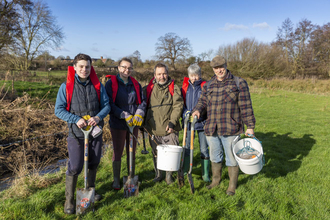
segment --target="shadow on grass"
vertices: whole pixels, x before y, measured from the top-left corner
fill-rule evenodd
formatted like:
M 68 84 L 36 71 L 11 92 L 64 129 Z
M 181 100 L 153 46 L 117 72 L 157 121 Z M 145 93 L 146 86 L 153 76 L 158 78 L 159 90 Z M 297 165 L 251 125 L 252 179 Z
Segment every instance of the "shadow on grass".
M 290 173 L 296 171 L 300 168 L 303 158 L 307 156 L 312 148 L 316 142 L 316 140 L 312 138 L 313 134 L 305 134 L 300 138 L 296 138 L 290 137 L 291 132 L 281 135 L 274 132 L 262 133 L 256 132 L 256 137 L 262 142 L 265 159 L 265 164 L 260 173 L 265 173 L 266 177 L 273 178 L 281 177 L 285 176 Z

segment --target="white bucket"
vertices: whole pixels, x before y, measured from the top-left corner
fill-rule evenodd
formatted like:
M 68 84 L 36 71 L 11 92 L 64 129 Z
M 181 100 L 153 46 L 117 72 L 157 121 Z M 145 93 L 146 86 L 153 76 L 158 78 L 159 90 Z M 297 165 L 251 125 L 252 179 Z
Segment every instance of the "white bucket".
M 173 145 L 158 145 L 157 148 L 157 169 L 167 171 L 178 171 L 180 166 L 181 155 L 183 150 L 183 148 L 179 146 Z
M 260 172 L 263 166 L 263 150 L 262 146 L 260 142 L 252 138 L 244 138 L 239 141 L 234 145 L 233 149 L 233 153 L 235 158 L 239 165 L 240 169 L 243 173 L 252 175 L 257 173 Z M 248 140 L 250 143 L 250 147 L 251 147 L 259 152 L 259 153 L 255 158 L 249 159 L 243 159 L 237 156 L 237 152 L 243 148 L 244 148 L 245 144 Z

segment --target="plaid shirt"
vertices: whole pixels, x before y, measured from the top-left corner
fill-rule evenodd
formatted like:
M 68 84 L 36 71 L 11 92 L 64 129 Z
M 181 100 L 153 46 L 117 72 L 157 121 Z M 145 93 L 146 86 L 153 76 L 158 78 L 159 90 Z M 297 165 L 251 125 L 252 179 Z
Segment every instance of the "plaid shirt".
M 244 128 L 242 122 L 247 125 L 247 129 L 254 129 L 255 125 L 255 120 L 248 85 L 245 79 L 239 78 L 239 91 L 233 76 L 228 69 L 228 75 L 226 79 L 222 81 L 218 81 L 216 76 L 213 76 L 204 86 L 199 100 L 193 111 L 197 110 L 200 112 L 207 110 L 207 119 L 204 128 L 206 136 L 212 136 L 216 130 L 219 136 L 230 135 L 237 135 L 244 132 Z

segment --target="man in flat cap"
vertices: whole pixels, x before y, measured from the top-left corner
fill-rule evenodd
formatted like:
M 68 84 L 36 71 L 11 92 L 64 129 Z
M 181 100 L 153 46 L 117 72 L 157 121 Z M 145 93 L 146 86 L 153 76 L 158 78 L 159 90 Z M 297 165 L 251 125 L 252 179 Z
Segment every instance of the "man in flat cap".
M 229 186 L 225 194 L 234 196 L 237 185 L 239 170 L 238 164 L 233 154 L 232 149 L 235 143 L 239 140 L 240 134 L 244 132 L 244 123 L 247 127 L 244 135 L 254 136 L 255 121 L 250 94 L 247 82 L 243 79 L 235 76 L 227 69 L 227 63 L 224 57 L 218 55 L 212 59 L 210 64 L 215 74 L 204 86 L 199 100 L 193 111 L 192 116 L 200 116 L 203 111 L 207 110 L 207 119 L 204 127 L 205 133 L 210 149 L 210 158 L 212 166 L 212 184 L 206 187 L 210 189 L 218 185 L 221 181 L 222 169 L 222 163 L 225 154 L 225 159 L 230 181 Z

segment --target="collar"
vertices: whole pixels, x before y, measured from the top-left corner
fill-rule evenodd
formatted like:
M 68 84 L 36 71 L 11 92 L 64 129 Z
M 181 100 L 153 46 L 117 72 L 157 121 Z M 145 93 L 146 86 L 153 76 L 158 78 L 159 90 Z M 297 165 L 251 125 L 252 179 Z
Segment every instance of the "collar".
M 77 73 L 75 73 L 75 78 L 77 79 L 78 83 L 83 84 L 81 85 L 86 85 L 90 78 L 89 79 L 89 75 L 86 81 L 84 82 L 81 81 Z

